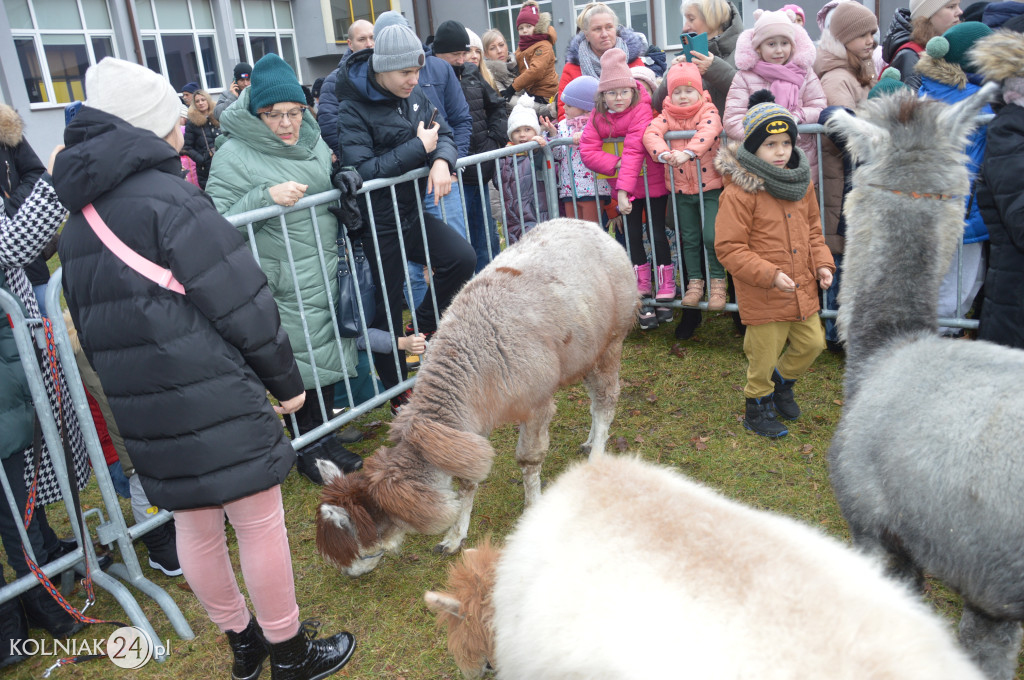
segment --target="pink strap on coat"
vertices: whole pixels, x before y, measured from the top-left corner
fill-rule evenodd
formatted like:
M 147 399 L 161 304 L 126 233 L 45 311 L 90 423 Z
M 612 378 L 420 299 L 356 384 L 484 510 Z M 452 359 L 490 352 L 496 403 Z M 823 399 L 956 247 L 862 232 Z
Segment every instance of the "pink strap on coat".
M 130 268 L 165 289 L 184 295 L 185 290 L 181 283 L 176 280 L 171 271 L 156 264 L 140 255 L 126 245 L 112 232 L 91 203 L 82 208 L 82 212 L 91 228 L 103 244 L 119 259 Z

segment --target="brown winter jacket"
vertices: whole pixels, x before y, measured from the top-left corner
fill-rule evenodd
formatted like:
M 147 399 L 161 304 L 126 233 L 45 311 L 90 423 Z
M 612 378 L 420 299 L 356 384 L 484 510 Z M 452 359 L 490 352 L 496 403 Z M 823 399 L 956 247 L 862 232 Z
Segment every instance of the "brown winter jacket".
M 719 150 L 722 124 L 718 113 L 705 90 L 703 104 L 695 114 L 688 118 L 677 118 L 671 114 L 683 107 L 675 107 L 669 102 L 651 121 L 643 135 L 643 144 L 655 159 L 668 150 L 690 151 L 695 154 L 701 165 L 702 177 L 698 180 L 696 162 L 690 161 L 675 169 L 665 163 L 665 185 L 672 191 L 695 196 L 701 190 L 719 189 L 723 186 L 722 179 L 714 166 L 714 160 Z M 665 135 L 668 131 L 695 130 L 694 136 L 688 140 L 666 140 Z M 698 181 L 703 183 L 703 187 L 698 187 Z
M 557 37 L 556 31 L 550 24 L 550 15 L 546 12 L 540 14 L 540 20 L 536 26 L 536 33 L 546 33 L 548 39 L 537 41 L 524 50 L 515 52 L 515 56 L 519 75 L 513 80 L 513 86 L 517 92 L 525 91 L 540 102 L 548 102 L 558 92 L 559 75 L 556 69 L 556 60 L 554 48 Z
M 835 272 L 834 262 L 822 236 L 817 199 L 810 181 L 802 200 L 795 202 L 776 199 L 765 190 L 763 180 L 743 167 L 736 157 L 737 142 L 722 147 L 714 163 L 724 178 L 725 187 L 720 197 L 715 230 L 715 251 L 720 261 L 733 277 L 741 320 L 748 326 L 783 321 L 803 321 L 820 311 L 816 269 L 824 266 Z M 773 281 L 780 270 L 798 284 L 794 293 L 783 292 L 773 287 Z
M 823 48 L 818 50 L 814 68 L 820 79 L 828 106 L 842 106 L 853 110 L 866 99 L 871 87 L 870 85 L 861 85 L 849 67 L 845 54 L 841 57 L 834 53 Z M 842 254 L 844 250 L 844 238 L 838 232 L 842 203 L 844 180 L 842 156 L 838 148 L 828 139 L 823 137 L 822 142 L 822 160 L 825 240 L 833 254 Z

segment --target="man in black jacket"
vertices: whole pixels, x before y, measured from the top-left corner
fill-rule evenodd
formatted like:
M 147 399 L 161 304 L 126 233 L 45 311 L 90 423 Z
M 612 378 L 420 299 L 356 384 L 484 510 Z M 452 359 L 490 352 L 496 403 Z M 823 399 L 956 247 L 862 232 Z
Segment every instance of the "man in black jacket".
M 469 156 L 501 148 L 507 144 L 507 111 L 503 100 L 484 80 L 477 66 L 465 61 L 468 52 L 460 42 L 445 39 L 450 35 L 468 35 L 464 26 L 458 21 L 450 20 L 439 25 L 433 46 L 434 54 L 451 65 L 460 83 L 468 105 L 472 122 Z M 495 174 L 495 163 L 490 161 L 481 164 L 479 177 L 475 167 L 465 168 L 463 178 L 469 236 L 477 256 L 476 272 L 482 270 L 498 252 L 499 246 L 495 222 L 490 214 L 490 202 L 487 184 Z

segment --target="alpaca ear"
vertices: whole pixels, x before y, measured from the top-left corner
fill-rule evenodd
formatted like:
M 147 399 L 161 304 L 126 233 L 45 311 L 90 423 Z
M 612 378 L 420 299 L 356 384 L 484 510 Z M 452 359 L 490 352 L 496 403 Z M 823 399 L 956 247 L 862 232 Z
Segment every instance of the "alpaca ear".
M 838 135 L 844 138 L 846 142 L 846 149 L 857 163 L 870 162 L 875 155 L 875 150 L 888 147 L 890 136 L 888 131 L 850 113 L 846 109 L 839 108 L 829 118 L 825 124 L 826 133 Z
M 460 618 L 461 603 L 456 599 L 448 595 L 434 591 L 427 591 L 424 596 L 427 608 L 436 614 L 447 613 Z
M 938 118 L 939 129 L 944 131 L 944 135 L 951 139 L 962 139 L 966 144 L 966 139 L 979 124 L 978 117 L 984 107 L 993 101 L 999 90 L 999 85 L 991 82 L 986 84 L 973 95 L 949 107 L 940 114 Z
M 321 475 L 323 481 L 323 485 L 329 485 L 337 479 L 344 477 L 344 473 L 332 462 L 326 459 L 318 458 L 315 463 Z

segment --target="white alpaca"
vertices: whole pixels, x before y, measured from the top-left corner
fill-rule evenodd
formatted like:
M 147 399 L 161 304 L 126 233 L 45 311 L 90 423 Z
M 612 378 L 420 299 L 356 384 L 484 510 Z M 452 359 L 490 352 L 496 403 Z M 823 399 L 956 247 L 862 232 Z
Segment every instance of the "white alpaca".
M 981 675 L 958 648 L 945 624 L 898 584 L 886 579 L 876 563 L 803 523 L 736 503 L 668 469 L 633 458 L 602 455 L 570 469 L 546 490 L 540 501 L 526 511 L 502 551 L 467 551 L 464 564 L 452 566 L 449 593 L 426 593 L 427 603 L 449 627 L 449 645 L 466 677 L 479 677 L 487 659 L 501 678 L 617 680 L 681 677 L 720 680 L 792 680 L 796 678 L 843 680 L 980 680 Z
M 540 469 L 548 448 L 548 425 L 555 412 L 554 394 L 560 387 L 583 380 L 591 399 L 591 430 L 583 448 L 597 454 L 603 452 L 619 393 L 618 375 L 623 341 L 634 324 L 639 301 L 633 268 L 624 250 L 594 223 L 562 218 L 538 225 L 464 286 L 445 311 L 416 382 L 413 397 L 392 425 L 390 447 L 381 447 L 359 472 L 344 476 L 332 464 L 320 462 L 324 485 L 317 521 L 317 545 L 324 557 L 353 576 L 373 570 L 386 550 L 396 549 L 407 531 L 432 534 L 448 531 L 438 548 L 447 554 L 459 550 L 467 534 L 476 486 L 488 476 L 495 451 L 486 438 L 496 426 L 510 422 L 521 423 L 516 459 L 522 469 L 526 505 L 540 496 Z

